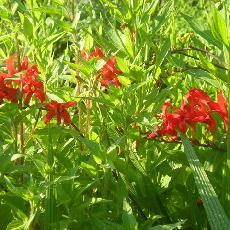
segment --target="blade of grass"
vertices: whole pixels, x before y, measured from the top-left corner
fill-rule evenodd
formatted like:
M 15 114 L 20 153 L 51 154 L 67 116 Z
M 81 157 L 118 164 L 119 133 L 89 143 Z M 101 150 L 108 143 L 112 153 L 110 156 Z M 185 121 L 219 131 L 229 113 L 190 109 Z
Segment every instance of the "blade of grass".
M 188 139 L 185 135 L 181 134 L 180 136 L 184 146 L 184 150 L 186 154 L 190 167 L 192 170 L 197 188 L 200 195 L 204 204 L 204 208 L 205 208 L 209 223 L 211 227 L 211 229 L 216 230 L 223 229 L 221 230 L 229 229 L 230 225 L 230 222 L 223 208 L 220 203 L 212 185 L 211 184 L 206 173 L 201 164 L 191 144 Z

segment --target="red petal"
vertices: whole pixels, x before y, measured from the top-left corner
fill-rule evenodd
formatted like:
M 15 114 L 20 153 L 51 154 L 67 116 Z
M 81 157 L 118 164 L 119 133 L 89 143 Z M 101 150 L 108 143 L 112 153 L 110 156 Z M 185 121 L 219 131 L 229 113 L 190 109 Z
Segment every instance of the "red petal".
M 69 113 L 65 110 L 62 111 L 62 116 L 64 120 L 64 122 L 66 125 L 70 125 L 71 121 L 71 119 Z
M 28 93 L 25 99 L 24 103 L 27 105 L 28 105 L 30 101 L 33 94 L 31 91 L 30 93 Z
M 11 76 L 17 72 L 14 66 L 14 59 L 15 55 L 10 56 L 9 58 L 6 62 L 6 66 L 8 70 L 9 75 Z
M 57 118 L 57 124 L 60 125 L 61 123 L 61 119 L 62 117 L 60 112 L 57 112 L 56 116 Z
M 51 100 L 51 102 L 45 106 L 46 109 L 52 111 L 56 110 L 58 107 L 58 102 L 54 100 Z
M 28 58 L 29 57 L 25 56 L 23 61 L 21 65 L 21 70 L 25 70 L 29 68 L 28 59 Z
M 42 102 L 40 103 L 44 103 L 46 100 L 46 96 L 44 92 L 42 91 L 37 90 L 34 94 L 36 98 L 37 98 Z
M 44 119 L 45 124 L 48 124 L 55 114 L 51 111 L 49 111 L 46 115 Z
M 70 101 L 66 103 L 63 103 L 63 107 L 66 108 L 68 108 L 73 106 L 77 103 L 74 101 Z
M 99 47 L 96 47 L 94 52 L 93 52 L 88 56 L 93 57 L 95 57 L 104 58 L 104 54 L 103 53 Z
M 153 132 L 149 134 L 148 137 L 150 139 L 155 139 L 156 135 L 157 137 L 156 133 Z
M 89 58 L 89 56 L 85 49 L 82 49 L 81 51 L 81 55 L 83 59 L 88 60 Z

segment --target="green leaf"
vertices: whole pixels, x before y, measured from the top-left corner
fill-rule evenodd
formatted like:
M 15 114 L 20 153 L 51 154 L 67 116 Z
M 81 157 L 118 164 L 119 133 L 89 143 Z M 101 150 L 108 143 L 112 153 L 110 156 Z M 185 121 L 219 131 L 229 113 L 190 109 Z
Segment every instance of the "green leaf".
M 158 51 L 157 54 L 156 63 L 156 67 L 159 67 L 165 59 L 171 47 L 171 45 L 170 38 L 168 38 L 160 49 L 159 53 Z
M 204 208 L 205 208 L 209 223 L 210 223 L 211 229 L 216 230 L 228 230 L 230 225 L 230 222 L 223 208 L 220 203 L 212 185 L 211 184 L 208 177 L 197 156 L 191 144 L 186 136 L 182 134 L 180 134 L 184 146 L 184 150 L 186 154 L 189 164 L 192 170 L 197 188 L 202 200 L 204 204 Z
M 220 42 L 214 37 L 210 31 L 201 30 L 202 26 L 196 22 L 196 20 L 190 16 L 189 16 L 185 14 L 181 13 L 183 17 L 195 32 L 203 38 L 209 43 L 219 48 L 220 49 L 222 49 L 222 46 Z
M 9 10 L 5 7 L 1 5 L 0 6 L 0 17 L 1 19 L 10 20 L 11 12 L 10 10 Z
M 100 145 L 96 142 L 89 140 L 85 138 L 80 137 L 79 139 L 83 142 L 90 151 L 94 158 L 94 159 L 97 164 L 101 164 L 102 161 L 105 160 L 105 157 L 103 153 L 100 148 Z
M 168 3 L 164 5 L 161 9 L 159 13 L 159 17 L 158 15 L 156 19 L 157 19 L 158 23 L 154 29 L 155 34 L 159 29 L 166 23 L 170 16 L 173 11 L 174 5 L 172 1 L 171 0 L 167 2 Z
M 124 226 L 126 230 L 137 230 L 138 228 L 138 224 L 133 214 L 132 213 L 132 209 L 128 202 L 125 199 L 123 202 L 123 208 L 125 211 L 122 216 L 123 223 L 123 227 Z
M 127 28 L 125 28 L 123 37 L 123 41 L 126 48 L 131 58 L 134 58 L 134 54 L 133 43 L 131 37 L 131 33 L 129 29 Z
M 93 38 L 91 34 L 92 34 L 92 30 L 90 26 L 88 29 L 88 32 L 85 37 L 84 42 L 84 49 L 88 50 L 87 51 L 91 50 L 91 49 L 93 46 Z
M 118 68 L 124 73 L 128 73 L 129 72 L 129 68 L 128 63 L 124 58 L 116 57 L 116 60 Z
M 68 63 L 70 67 L 80 71 L 82 73 L 87 76 L 87 77 L 91 75 L 94 69 L 92 65 L 91 66 L 90 62 L 85 62 L 87 61 L 82 60 L 80 64 L 74 63 Z
M 15 154 L 11 157 L 11 161 L 13 161 L 19 158 L 21 158 L 25 156 L 22 154 Z
M 16 219 L 18 220 L 14 220 L 8 224 L 6 230 L 18 230 L 23 229 L 24 225 L 24 223 L 20 220 Z
M 228 48 L 229 44 L 228 37 L 228 33 L 227 26 L 225 21 L 221 15 L 218 11 L 218 10 L 214 8 L 210 25 L 213 36 L 221 42 L 223 42 Z
M 58 7 L 45 6 L 41 6 L 38 8 L 34 8 L 33 11 L 37 11 L 53 15 L 58 15 L 63 16 L 65 12 L 64 13 L 64 8 Z
M 170 230 L 177 229 L 181 229 L 181 228 L 185 221 L 180 221 L 180 222 L 173 224 L 162 225 L 158 225 L 153 227 L 148 228 L 147 230 Z
M 29 39 L 33 38 L 33 26 L 31 22 L 27 16 L 24 16 L 23 29 L 23 31 L 27 38 Z
M 14 194 L 19 197 L 23 198 L 23 199 L 28 201 L 29 200 L 31 199 L 31 194 L 29 194 L 25 188 L 21 187 L 15 187 L 7 176 L 4 176 L 4 178 L 6 182 L 8 189 Z

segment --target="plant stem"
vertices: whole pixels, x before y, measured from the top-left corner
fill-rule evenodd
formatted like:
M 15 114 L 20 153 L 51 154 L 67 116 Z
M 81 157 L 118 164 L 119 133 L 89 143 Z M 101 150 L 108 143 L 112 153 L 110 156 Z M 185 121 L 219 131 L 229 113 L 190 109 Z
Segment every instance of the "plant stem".
M 82 128 L 81 115 L 82 115 L 81 113 L 81 109 L 80 102 L 78 102 L 78 128 L 81 132 Z M 78 76 L 76 76 L 77 82 L 77 87 L 76 85 L 77 89 L 77 95 L 75 96 L 79 97 L 81 93 L 81 84 L 80 80 Z
M 20 165 L 23 165 L 24 163 L 24 126 L 22 119 L 19 124 L 20 148 L 20 152 L 23 156 L 23 157 L 19 158 L 17 162 L 16 163 Z M 21 70 L 21 64 L 19 48 L 19 43 L 17 37 L 17 33 L 16 36 L 16 40 L 17 56 L 18 72 L 22 71 Z M 21 112 L 22 110 L 22 86 L 21 84 L 20 95 L 19 101 L 18 105 Z M 19 178 L 19 183 L 22 184 L 24 179 L 22 173 Z
M 90 136 L 89 135 L 90 129 L 90 116 L 91 110 L 90 112 L 91 108 L 91 104 L 90 93 L 88 95 L 89 99 L 86 100 L 86 137 Z
M 26 146 L 27 145 L 29 141 L 36 129 L 37 124 L 42 113 L 42 109 L 40 108 L 35 121 L 33 128 L 32 128 L 29 136 L 27 140 L 25 140 L 25 145 L 23 146 Z
M 78 103 L 78 128 L 80 134 L 82 131 L 82 118 L 81 103 L 81 99 Z M 76 89 L 77 93 L 76 91 L 76 96 L 79 97 L 81 93 L 81 81 L 79 76 L 79 72 L 77 72 L 76 77 Z M 83 146 L 82 142 L 78 143 L 80 144 L 80 150 L 83 151 Z
M 191 51 L 193 50 L 202 52 L 207 54 L 212 58 L 217 61 L 220 65 L 218 65 L 213 63 L 211 63 L 215 66 L 222 69 L 227 70 L 228 70 L 228 65 L 217 56 L 212 53 L 206 48 L 198 48 L 191 46 L 188 48 L 178 49 L 174 49 L 170 52 L 173 54 L 174 53 L 178 53 L 192 58 L 197 60 L 201 60 L 199 58 L 191 55 L 189 55 L 183 52 L 186 51 Z

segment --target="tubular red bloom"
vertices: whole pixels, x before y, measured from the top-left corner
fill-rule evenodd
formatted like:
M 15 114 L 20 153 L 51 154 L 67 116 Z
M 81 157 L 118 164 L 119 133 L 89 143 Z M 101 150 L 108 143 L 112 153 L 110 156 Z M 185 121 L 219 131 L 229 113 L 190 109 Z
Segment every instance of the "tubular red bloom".
M 93 52 L 90 54 L 89 55 L 90 58 L 96 57 L 101 58 L 101 59 L 105 57 L 102 51 L 99 47 L 96 47 L 94 52 Z
M 13 89 L 12 84 L 14 82 L 20 87 L 22 87 L 22 95 L 26 95 L 24 103 L 28 105 L 33 95 L 43 103 L 44 101 L 45 103 L 46 98 L 44 90 L 44 86 L 42 82 L 37 79 L 38 74 L 40 73 L 37 67 L 37 65 L 29 66 L 28 61 L 28 57 L 25 57 L 19 67 L 16 69 L 14 65 L 14 61 L 15 55 L 13 55 L 9 57 L 10 58 L 6 61 L 6 65 L 8 72 L 9 73 L 3 74 L 1 75 L 3 79 L 9 78 L 7 82 L 8 89 L 6 87 L 4 92 L 7 92 L 12 93 L 13 97 L 6 94 L 5 98 L 7 98 L 12 101 L 16 103 L 16 95 L 15 90 L 18 91 L 15 89 Z M 17 73 L 20 73 L 20 78 L 17 80 L 10 80 L 10 77 Z M 1 85 L 3 88 L 4 81 L 4 79 Z M 26 73 L 21 73 L 23 71 Z
M 34 95 L 35 97 L 41 101 L 41 103 L 45 102 L 46 98 L 46 96 L 44 90 L 44 86 L 42 82 L 38 80 L 34 77 L 29 76 L 27 77 L 22 77 L 21 81 L 22 85 L 22 95 L 25 95 L 26 93 L 26 97 L 24 103 L 28 105 L 30 101 L 32 96 Z
M 105 65 L 100 69 L 99 74 L 98 76 L 102 76 L 101 83 L 103 86 L 108 87 L 109 83 L 111 83 L 115 85 L 116 87 L 120 87 L 122 86 L 117 77 L 116 76 L 117 74 L 121 74 L 122 72 L 116 68 L 115 63 L 116 65 L 116 60 L 114 56 L 110 57 Z
M 54 100 L 52 100 L 49 104 L 45 105 L 47 106 L 45 107 L 48 112 L 46 115 L 44 120 L 45 124 L 48 124 L 53 117 L 56 117 L 57 121 L 57 124 L 60 125 L 61 121 L 61 119 L 63 119 L 65 124 L 68 125 L 70 125 L 71 121 L 70 115 L 66 109 L 75 105 L 76 104 L 74 101 L 70 101 L 66 103 L 60 103 Z
M 112 75 L 110 74 L 121 74 L 122 72 L 116 68 L 115 63 L 116 65 L 116 60 L 115 56 L 113 56 L 109 58 L 107 62 L 102 68 L 100 71 L 100 74 L 106 77 L 108 76 L 108 77 Z
M 196 125 L 198 122 L 207 124 L 208 128 L 208 130 L 212 130 L 213 135 L 215 135 L 216 127 L 216 121 L 213 119 L 209 105 L 212 101 L 208 95 L 203 91 L 195 88 L 194 88 L 189 91 L 189 93 L 185 95 L 182 101 L 181 108 L 180 107 L 181 113 L 183 113 L 184 114 L 186 122 L 190 125 L 195 135 L 196 131 Z M 186 102 L 187 100 L 187 104 L 185 104 Z
M 203 91 L 199 89 L 193 88 L 185 95 L 181 103 L 180 108 L 176 109 L 171 113 L 167 112 L 168 108 L 172 105 L 170 101 L 165 102 L 162 108 L 162 113 L 161 117 L 162 119 L 162 123 L 161 127 L 155 127 L 155 131 L 149 134 L 148 138 L 153 139 L 159 136 L 163 136 L 168 135 L 174 138 L 177 138 L 177 132 L 180 131 L 186 134 L 186 128 L 187 130 L 186 124 L 188 124 L 191 128 L 192 133 L 192 137 L 195 138 L 196 134 L 196 123 L 206 123 L 207 127 L 209 131 L 210 129 L 214 137 L 216 130 L 216 122 L 212 116 L 212 112 L 216 112 L 223 119 L 225 126 L 226 132 L 228 129 L 228 117 L 227 104 L 226 100 L 223 96 L 222 91 L 219 92 L 218 97 L 218 102 L 212 101 L 208 95 Z
M 93 52 L 89 54 L 87 53 L 85 49 L 82 49 L 81 52 L 82 58 L 88 61 L 89 60 L 95 57 L 101 58 L 101 59 L 105 57 L 102 51 L 99 47 L 96 47 L 94 52 Z
M 29 67 L 28 61 L 28 57 L 24 57 L 24 58 L 21 64 L 19 65 L 21 66 L 16 69 L 14 64 L 15 54 L 13 55 L 11 55 L 6 62 L 6 66 L 8 71 L 7 77 L 10 77 L 15 74 L 21 71 L 27 70 Z
M 1 75 L 0 73 L 0 103 L 2 103 L 4 99 L 7 99 L 12 102 L 15 103 L 17 102 L 17 94 L 18 90 L 10 87 L 6 86 L 4 81 L 5 77 L 5 75 Z
M 167 110 L 171 105 L 171 101 L 167 101 L 164 105 L 162 109 L 163 115 L 162 114 L 163 119 L 162 128 L 160 132 L 161 135 L 166 135 L 177 136 L 177 132 L 178 128 L 181 132 L 185 133 L 186 131 L 186 126 L 183 114 L 179 113 L 176 111 L 175 111 L 172 113 L 168 113 Z
M 184 133 L 186 132 L 186 125 L 185 120 L 183 114 L 178 113 L 178 111 L 174 111 L 173 113 L 168 113 L 167 111 L 170 106 L 171 106 L 171 102 L 169 100 L 165 102 L 162 108 L 162 114 L 161 116 L 162 120 L 162 124 L 160 129 L 157 125 L 157 127 L 155 127 L 155 131 L 154 133 L 150 133 L 149 136 L 150 139 L 153 139 L 158 136 L 163 136 L 167 135 L 171 136 L 175 139 L 178 139 L 177 132 L 179 130 Z
M 221 118 L 223 119 L 225 126 L 226 132 L 228 132 L 228 117 L 227 102 L 223 95 L 221 89 L 218 94 L 218 99 L 217 103 L 212 101 L 210 102 L 209 103 L 210 108 L 212 112 L 214 112 L 218 113 Z

